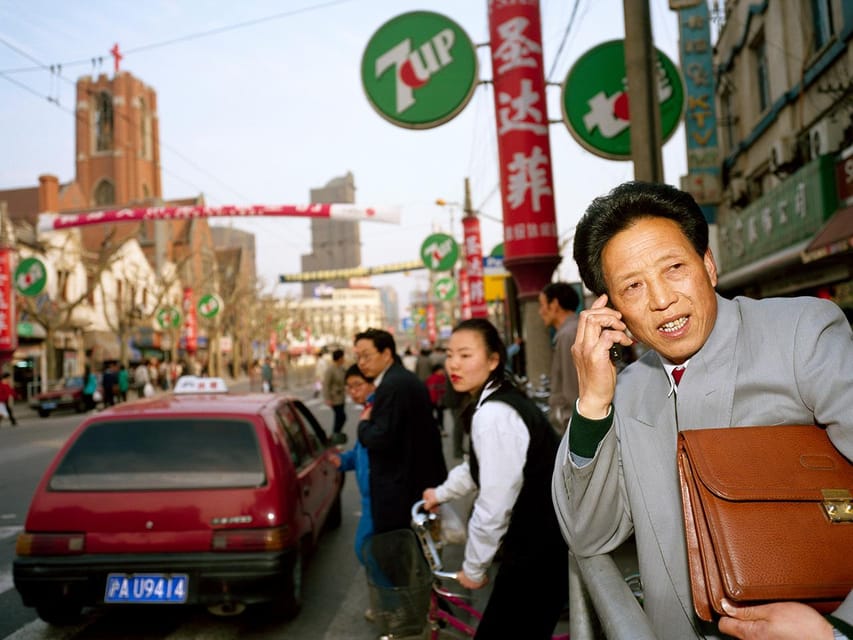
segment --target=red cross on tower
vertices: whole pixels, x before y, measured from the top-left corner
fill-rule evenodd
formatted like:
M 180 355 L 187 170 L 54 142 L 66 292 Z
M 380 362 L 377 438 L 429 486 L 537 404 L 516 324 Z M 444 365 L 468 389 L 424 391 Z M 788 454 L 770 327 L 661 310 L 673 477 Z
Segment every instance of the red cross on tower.
M 119 72 L 119 68 L 120 62 L 123 56 L 120 52 L 118 43 L 115 43 L 113 47 L 110 50 L 111 55 L 114 57 L 114 71 L 116 74 Z

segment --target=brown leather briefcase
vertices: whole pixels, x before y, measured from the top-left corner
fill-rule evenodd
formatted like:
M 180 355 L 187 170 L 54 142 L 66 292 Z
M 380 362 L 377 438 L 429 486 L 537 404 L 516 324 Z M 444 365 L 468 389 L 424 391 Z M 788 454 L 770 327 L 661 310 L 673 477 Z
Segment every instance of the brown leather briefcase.
M 744 605 L 791 600 L 807 603 L 822 612 L 833 611 L 853 587 L 853 465 L 836 450 L 823 429 L 815 426 L 776 426 L 687 430 L 678 433 L 678 462 L 693 601 L 698 617 L 711 622 L 714 612 L 722 615 L 721 601 L 724 597 L 736 604 Z

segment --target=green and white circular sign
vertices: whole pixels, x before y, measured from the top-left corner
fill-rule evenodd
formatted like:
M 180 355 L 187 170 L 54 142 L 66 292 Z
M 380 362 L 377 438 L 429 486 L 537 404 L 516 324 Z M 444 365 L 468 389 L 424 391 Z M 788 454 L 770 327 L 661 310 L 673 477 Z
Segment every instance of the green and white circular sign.
M 14 283 L 17 290 L 21 295 L 30 297 L 39 295 L 45 286 L 47 281 L 47 272 L 44 263 L 36 257 L 29 257 L 20 261 L 14 273 Z
M 395 125 L 413 129 L 425 129 L 441 125 L 456 116 L 466 105 L 472 96 L 477 85 L 478 65 L 476 49 L 467 34 L 454 22 L 441 14 L 425 11 L 416 11 L 397 16 L 384 24 L 373 34 L 364 52 L 361 65 L 361 79 L 368 100 L 379 115 Z
M 626 76 L 624 40 L 613 40 L 598 45 L 581 56 L 570 70 L 563 84 L 561 103 L 564 121 L 572 136 L 587 150 L 601 157 L 617 160 L 631 160 L 630 133 L 630 120 Z M 685 103 L 684 82 L 675 64 L 660 50 L 656 50 L 658 58 L 657 69 L 658 95 L 661 112 L 661 133 L 663 142 L 669 139 L 677 128 L 683 114 Z
M 422 260 L 427 269 L 431 271 L 450 271 L 458 259 L 459 253 L 459 249 L 458 245 L 452 236 L 442 233 L 436 233 L 427 237 L 422 244 L 420 251 Z
M 207 319 L 212 319 L 220 312 L 223 306 L 223 302 L 219 296 L 215 294 L 206 294 L 198 300 L 197 308 L 199 315 Z
M 433 284 L 433 293 L 438 300 L 445 301 L 455 298 L 457 291 L 457 286 L 453 277 L 446 276 L 437 279 Z
M 181 313 L 175 306 L 168 306 L 160 309 L 157 314 L 157 321 L 161 328 L 166 329 L 175 329 L 180 326 L 181 318 Z

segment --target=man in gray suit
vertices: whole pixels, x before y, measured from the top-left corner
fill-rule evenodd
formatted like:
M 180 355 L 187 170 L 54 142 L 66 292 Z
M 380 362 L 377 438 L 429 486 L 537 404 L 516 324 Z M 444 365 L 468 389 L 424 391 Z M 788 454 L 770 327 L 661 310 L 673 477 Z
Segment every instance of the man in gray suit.
M 576 556 L 610 553 L 634 533 L 644 590 L 644 608 L 659 638 L 720 637 L 721 633 L 743 638 L 827 638 L 853 636 L 853 594 L 828 620 L 806 605 L 790 602 L 734 608 L 716 625 L 704 623 L 695 616 L 691 600 L 676 462 L 676 433 L 680 429 L 754 425 L 813 424 L 823 425 L 835 446 L 849 459 L 853 459 L 853 335 L 843 312 L 831 302 L 814 298 L 766 299 L 724 298 L 716 294 L 717 270 L 708 242 L 708 226 L 693 197 L 670 186 L 635 182 L 621 185 L 591 204 L 575 230 L 574 256 L 585 284 L 599 298 L 580 316 L 573 354 L 579 377 L 580 395 L 557 457 L 552 484 L 554 504 L 566 539 Z M 630 346 L 635 339 L 649 350 L 618 376 L 608 353 L 615 344 Z

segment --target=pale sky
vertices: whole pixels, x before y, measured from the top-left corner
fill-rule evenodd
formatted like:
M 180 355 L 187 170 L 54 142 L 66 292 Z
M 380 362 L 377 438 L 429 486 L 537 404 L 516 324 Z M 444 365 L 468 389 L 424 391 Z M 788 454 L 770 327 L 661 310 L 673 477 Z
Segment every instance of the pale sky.
M 487 0 L 245 0 L 0 0 L 0 189 L 36 186 L 40 173 L 55 173 L 63 183 L 74 179 L 74 84 L 81 75 L 113 72 L 112 46 L 117 42 L 124 55 L 121 66 L 157 91 L 164 199 L 204 195 L 209 205 L 308 204 L 311 190 L 351 170 L 355 178 L 358 205 L 402 206 L 401 224 L 363 223 L 361 227 L 363 265 L 372 266 L 418 259 L 421 242 L 436 230 L 448 231 L 452 216 L 455 236 L 461 240 L 461 209 L 436 206 L 435 199 L 462 202 L 465 177 L 470 178 L 473 204 L 488 217 L 481 218 L 484 254 L 502 241 L 501 213 L 492 86 L 480 85 L 461 115 L 437 128 L 416 131 L 398 127 L 382 119 L 370 106 L 361 85 L 360 62 L 368 40 L 383 23 L 400 14 L 416 10 L 434 11 L 455 20 L 476 45 L 488 43 Z M 599 158 L 577 144 L 561 121 L 560 86 L 574 62 L 589 49 L 605 41 L 624 37 L 622 0 L 541 0 L 543 47 L 548 93 L 550 136 L 558 234 L 567 244 L 556 277 L 576 281 L 577 273 L 570 255 L 573 226 L 592 198 L 633 177 L 633 164 Z M 310 250 L 308 219 L 271 218 L 238 221 L 233 224 L 256 234 L 258 274 L 276 295 L 299 294 L 297 285 L 276 285 L 279 274 L 300 272 L 300 256 Z M 666 0 L 650 0 L 655 45 L 678 65 L 677 21 Z M 663 148 L 665 181 L 677 185 L 686 168 L 683 124 Z M 399 290 L 403 316 L 411 290 L 426 288 L 427 271 L 372 278 L 375 286 L 392 285 Z M 479 47 L 480 80 L 492 78 L 487 46 Z M 574 22 L 563 40 L 574 10 Z

